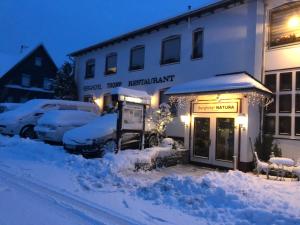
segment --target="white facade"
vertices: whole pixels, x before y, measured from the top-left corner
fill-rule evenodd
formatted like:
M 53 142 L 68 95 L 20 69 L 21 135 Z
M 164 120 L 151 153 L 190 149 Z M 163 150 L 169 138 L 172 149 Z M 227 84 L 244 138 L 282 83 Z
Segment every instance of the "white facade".
M 249 0 L 242 4 L 228 0 L 219 3 L 230 2 L 229 7 L 214 8 L 213 13 L 209 11 L 199 17 L 194 16 L 188 17 L 175 24 L 162 25 L 157 29 L 142 33 L 108 45 L 88 51 L 73 54 L 76 61 L 76 75 L 80 99 L 83 100 L 85 96 L 93 96 L 101 107 L 103 103 L 103 95 L 111 92 L 114 85 L 147 91 L 152 96 L 151 105 L 156 108 L 159 103 L 159 91 L 185 82 L 222 74 L 245 71 L 263 82 L 265 71 L 281 70 L 300 67 L 300 45 L 294 45 L 287 47 L 279 47 L 275 49 L 269 49 L 268 45 L 269 25 L 269 11 L 291 0 Z M 172 35 L 179 35 L 181 39 L 180 54 L 180 63 L 160 65 L 162 40 Z M 257 135 L 260 125 L 259 116 L 259 110 L 242 104 L 251 122 L 244 139 L 244 145 L 240 148 L 247 148 L 241 152 L 241 159 L 245 162 L 250 162 L 252 158 L 248 138 L 252 136 L 253 142 Z M 130 51 L 134 46 L 145 45 L 145 61 L 143 70 L 129 71 Z M 199 28 L 203 29 L 204 40 L 203 45 L 203 57 L 195 60 L 191 59 L 192 49 L 192 39 L 193 31 Z M 278 140 L 285 154 L 295 157 L 300 157 L 300 141 L 294 141 L 295 136 L 290 136 L 285 140 Z M 105 59 L 107 55 L 113 52 L 117 53 L 117 72 L 112 75 L 105 75 Z M 170 136 L 184 137 L 186 129 L 178 117 L 167 129 Z M 95 59 L 95 77 L 90 79 L 85 79 L 86 62 L 91 59 Z M 150 84 L 136 85 L 135 81 L 150 78 Z M 151 78 L 162 79 L 157 83 L 151 83 Z

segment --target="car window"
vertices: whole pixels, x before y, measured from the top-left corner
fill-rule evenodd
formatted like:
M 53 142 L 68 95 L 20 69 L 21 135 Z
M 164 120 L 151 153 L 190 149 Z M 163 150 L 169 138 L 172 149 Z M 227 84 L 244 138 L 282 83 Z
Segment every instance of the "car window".
M 73 105 L 59 105 L 59 109 L 62 110 L 77 110 L 77 107 Z

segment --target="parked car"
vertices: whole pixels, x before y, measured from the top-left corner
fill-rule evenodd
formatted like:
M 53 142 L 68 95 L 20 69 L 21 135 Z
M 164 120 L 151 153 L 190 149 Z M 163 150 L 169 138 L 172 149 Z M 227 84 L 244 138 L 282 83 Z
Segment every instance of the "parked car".
M 98 106 L 94 104 L 90 103 L 81 102 L 73 101 L 57 100 L 41 99 L 35 99 L 27 102 L 23 104 L 14 110 L 10 111 L 0 114 L 0 133 L 8 135 L 19 135 L 23 137 L 35 138 L 36 136 L 34 128 L 39 118 L 45 113 L 51 110 L 79 110 L 98 113 L 99 111 Z
M 68 152 L 82 154 L 85 156 L 98 156 L 104 153 L 109 152 L 116 150 L 117 146 L 116 139 L 117 117 L 116 112 L 111 114 L 107 114 L 100 117 L 81 127 L 76 128 L 66 132 L 63 137 L 63 143 L 64 147 Z M 127 133 L 122 136 L 122 146 L 126 147 L 135 146 L 139 145 L 140 139 L 140 134 L 136 133 Z
M 37 124 L 34 129 L 39 139 L 46 141 L 61 143 L 63 138 L 64 133 L 70 130 L 84 125 L 97 118 L 98 115 L 93 112 L 87 112 L 79 110 L 53 110 L 48 112 L 47 112 L 38 120 Z
M 0 103 L 0 113 L 2 113 L 13 110 L 20 106 L 22 104 L 20 103 Z

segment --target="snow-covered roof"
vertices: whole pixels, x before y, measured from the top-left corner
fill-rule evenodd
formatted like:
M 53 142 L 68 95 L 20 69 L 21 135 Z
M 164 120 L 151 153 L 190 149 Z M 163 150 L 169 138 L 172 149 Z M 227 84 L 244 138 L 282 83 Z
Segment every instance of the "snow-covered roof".
M 111 94 L 114 95 L 114 94 L 128 96 L 128 97 L 132 97 L 141 98 L 149 100 L 151 99 L 151 96 L 145 91 L 136 90 L 122 87 L 120 87 L 112 89 Z
M 223 92 L 228 92 L 246 90 L 257 90 L 266 93 L 271 94 L 272 92 L 260 82 L 251 76 L 245 73 L 237 73 L 239 74 L 223 75 L 219 75 L 211 77 L 193 81 L 171 87 L 165 94 L 171 95 L 190 94 L 200 93 Z

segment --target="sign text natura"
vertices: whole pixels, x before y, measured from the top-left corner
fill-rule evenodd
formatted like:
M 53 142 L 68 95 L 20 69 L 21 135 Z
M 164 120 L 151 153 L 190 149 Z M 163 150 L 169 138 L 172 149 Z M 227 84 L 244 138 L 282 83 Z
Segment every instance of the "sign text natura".
M 196 113 L 237 113 L 238 111 L 238 103 L 236 102 L 220 102 L 218 103 L 195 103 L 193 106 L 193 112 Z

